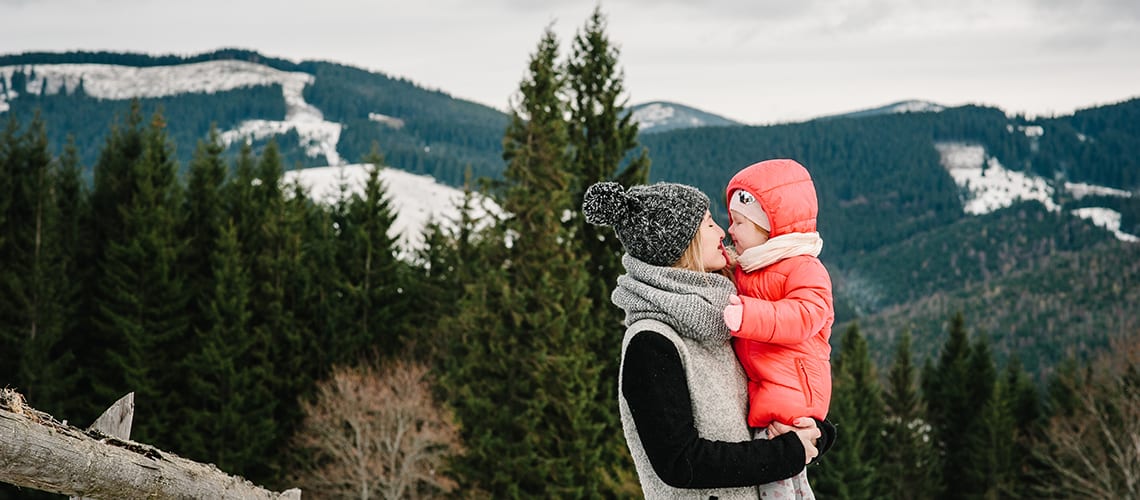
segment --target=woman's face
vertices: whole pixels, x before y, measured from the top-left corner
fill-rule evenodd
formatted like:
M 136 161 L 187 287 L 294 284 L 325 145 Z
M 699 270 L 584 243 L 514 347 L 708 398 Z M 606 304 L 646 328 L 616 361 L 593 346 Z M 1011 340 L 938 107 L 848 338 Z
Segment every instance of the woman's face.
M 728 259 L 723 246 L 723 241 L 726 234 L 713 219 L 710 212 L 707 209 L 697 235 L 700 239 L 702 263 L 706 271 L 713 272 L 723 269 L 728 263 Z

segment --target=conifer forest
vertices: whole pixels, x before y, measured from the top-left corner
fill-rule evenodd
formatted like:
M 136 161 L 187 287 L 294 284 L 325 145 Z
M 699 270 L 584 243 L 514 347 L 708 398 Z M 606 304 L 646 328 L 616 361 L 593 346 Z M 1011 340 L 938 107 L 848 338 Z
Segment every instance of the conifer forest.
M 328 204 L 314 202 L 300 186 L 282 180 L 289 165 L 276 141 L 247 145 L 228 155 L 214 131 L 203 138 L 172 140 L 167 130 L 184 112 L 141 101 L 103 128 L 101 143 L 52 146 L 50 126 L 37 116 L 8 114 L 0 136 L 0 386 L 17 390 L 38 410 L 86 426 L 116 399 L 133 390 L 136 404 L 133 439 L 277 489 L 300 487 L 306 498 L 640 498 L 641 491 L 618 419 L 617 386 L 623 314 L 608 299 L 621 269 L 621 247 L 608 228 L 588 225 L 578 209 L 586 186 L 611 179 L 629 186 L 652 179 L 691 183 L 706 191 L 723 217 L 721 191 L 732 170 L 701 178 L 680 166 L 699 161 L 741 166 L 761 150 L 803 158 L 808 164 L 828 164 L 827 149 L 797 149 L 795 138 L 826 126 L 837 143 L 848 139 L 843 124 L 788 126 L 735 152 L 714 145 L 748 139 L 675 132 L 641 136 L 627 111 L 618 50 L 607 34 L 605 16 L 597 9 L 569 41 L 547 29 L 531 54 L 500 137 L 478 139 L 502 148 L 501 175 L 467 168 L 465 201 L 456 220 L 428 224 L 421 247 L 408 252 L 388 232 L 398 214 L 377 171 L 393 160 L 376 139 L 350 137 L 373 169 L 367 185 Z M 844 307 L 832 335 L 834 391 L 829 418 L 839 433 L 834 447 L 807 471 L 820 499 L 1140 498 L 1140 336 L 1134 307 L 1035 324 L 1055 343 L 1021 355 L 1004 317 L 1074 297 L 1037 297 L 991 314 L 983 289 L 991 273 L 1022 270 L 1003 287 L 1039 288 L 1041 263 L 1010 257 L 1040 241 L 1064 251 L 1078 239 L 1092 247 L 1088 260 L 1069 254 L 1071 268 L 1051 266 L 1056 280 L 1094 265 L 1102 280 L 1087 286 L 1127 302 L 1140 288 L 1139 251 L 1074 221 L 1057 222 L 1032 204 L 991 215 L 986 227 L 1035 227 L 1029 241 L 1005 242 L 999 229 L 985 234 L 941 220 L 960 207 L 938 181 L 889 172 L 875 178 L 924 220 L 886 214 L 873 229 L 852 230 L 861 212 L 881 205 L 849 202 L 874 189 L 847 191 L 821 180 L 821 231 L 830 244 L 824 262 L 847 261 L 882 274 L 899 273 L 894 301 L 875 308 L 905 316 L 922 296 L 951 298 L 956 310 L 887 334 L 881 316 L 865 321 L 856 303 Z M 952 263 L 933 262 L 944 273 L 910 282 L 929 255 L 949 255 L 945 241 L 907 239 L 935 222 L 991 251 L 991 260 L 955 273 Z M 900 126 L 917 134 L 956 132 L 917 116 Z M 0 498 L 50 498 L 48 494 L 0 484 Z M 1103 335 L 1082 340 L 1065 333 L 1074 324 L 1093 324 Z M 480 216 L 473 206 L 486 195 L 503 210 Z M 895 235 L 892 248 L 869 248 L 878 231 Z M 925 151 L 890 150 L 890 137 L 884 151 L 930 162 Z M 979 285 L 954 298 L 947 281 Z M 962 120 L 988 119 L 986 110 L 963 109 Z M 260 113 L 282 113 L 252 94 Z M 1139 212 L 1134 204 L 1120 207 L 1128 224 Z M 1011 143 L 1008 156 L 1029 155 Z M 1111 181 L 1118 171 L 1091 173 Z M 193 114 L 193 120 L 234 120 Z

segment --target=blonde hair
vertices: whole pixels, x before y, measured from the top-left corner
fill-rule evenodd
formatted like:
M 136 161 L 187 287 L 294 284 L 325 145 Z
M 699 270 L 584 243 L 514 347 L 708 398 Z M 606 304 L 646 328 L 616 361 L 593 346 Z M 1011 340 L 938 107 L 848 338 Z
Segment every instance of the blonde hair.
M 701 234 L 699 229 L 680 258 L 672 267 L 680 268 L 700 272 L 710 272 L 705 268 L 704 261 L 704 254 L 702 249 Z M 714 272 L 734 280 L 732 268 L 735 264 L 735 253 L 730 251 L 730 258 L 728 263 L 719 270 Z

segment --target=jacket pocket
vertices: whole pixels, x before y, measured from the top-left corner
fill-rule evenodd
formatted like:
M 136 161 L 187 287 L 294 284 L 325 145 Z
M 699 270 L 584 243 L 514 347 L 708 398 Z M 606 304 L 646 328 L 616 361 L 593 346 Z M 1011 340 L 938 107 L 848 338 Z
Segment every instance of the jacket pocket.
M 802 358 L 796 358 L 795 363 L 801 390 L 807 408 L 813 408 L 813 393 L 810 380 L 806 366 L 805 360 Z

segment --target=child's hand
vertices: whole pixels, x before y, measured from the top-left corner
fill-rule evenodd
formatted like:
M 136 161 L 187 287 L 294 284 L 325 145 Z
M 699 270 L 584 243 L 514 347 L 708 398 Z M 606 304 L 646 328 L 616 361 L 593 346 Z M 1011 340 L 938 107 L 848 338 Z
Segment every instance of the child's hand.
M 742 322 L 743 306 L 740 298 L 736 295 L 729 295 L 729 305 L 726 306 L 723 312 L 724 320 L 729 329 L 734 332 L 739 330 Z
M 810 463 L 819 454 L 819 450 L 817 446 L 822 433 L 813 419 L 809 417 L 801 417 L 793 421 L 794 426 L 789 426 L 778 421 L 773 421 L 767 429 L 768 437 L 770 439 L 785 433 L 792 432 L 796 433 L 805 449 L 805 463 Z

